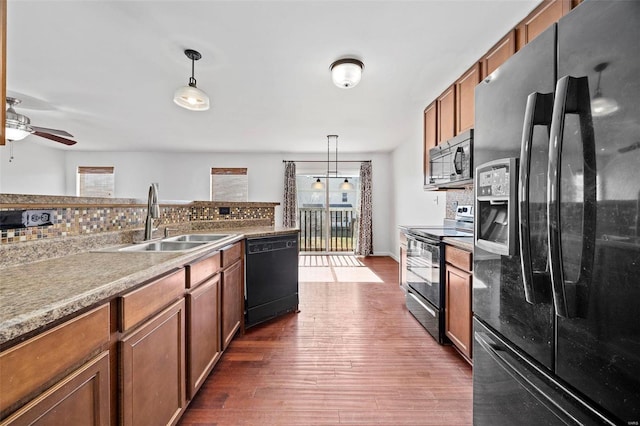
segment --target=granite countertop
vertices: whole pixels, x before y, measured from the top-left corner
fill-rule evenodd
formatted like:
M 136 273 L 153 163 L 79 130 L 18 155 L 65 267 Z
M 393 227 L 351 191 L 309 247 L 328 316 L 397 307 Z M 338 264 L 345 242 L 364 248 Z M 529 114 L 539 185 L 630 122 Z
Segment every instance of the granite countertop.
M 450 245 L 472 252 L 474 251 L 474 242 L 472 237 L 444 237 L 443 242 Z
M 99 251 L 87 252 L 5 268 L 1 270 L 0 289 L 0 345 L 5 346 L 8 342 L 86 308 L 105 302 L 122 293 L 154 277 L 183 266 L 209 252 L 246 238 L 282 235 L 300 231 L 296 228 L 272 227 L 254 227 L 250 228 L 224 229 L 224 234 L 236 234 L 233 238 L 186 252 L 129 252 Z M 203 230 L 189 233 L 221 233 L 220 230 L 208 231 Z

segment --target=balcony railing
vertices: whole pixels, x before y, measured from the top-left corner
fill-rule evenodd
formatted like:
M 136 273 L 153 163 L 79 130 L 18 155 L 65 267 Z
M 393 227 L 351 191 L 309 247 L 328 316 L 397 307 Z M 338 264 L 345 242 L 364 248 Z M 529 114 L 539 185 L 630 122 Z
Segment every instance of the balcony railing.
M 300 251 L 305 252 L 344 252 L 353 251 L 355 247 L 355 235 L 356 213 L 353 208 L 344 209 L 330 208 L 330 236 L 328 240 L 326 234 L 327 219 L 326 210 L 323 208 L 299 208 L 298 222 L 300 229 Z

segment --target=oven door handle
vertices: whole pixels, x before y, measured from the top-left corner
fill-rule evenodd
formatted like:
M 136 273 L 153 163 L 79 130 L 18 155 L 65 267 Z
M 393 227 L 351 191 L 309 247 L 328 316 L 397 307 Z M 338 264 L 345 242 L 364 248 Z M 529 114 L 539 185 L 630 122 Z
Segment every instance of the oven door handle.
M 533 271 L 533 266 L 531 252 L 531 234 L 529 197 L 531 165 L 531 153 L 533 146 L 533 135 L 535 126 L 544 125 L 547 129 L 547 137 L 549 137 L 553 105 L 553 93 L 544 94 L 535 92 L 528 95 L 524 119 L 520 159 L 518 194 L 519 198 L 519 207 L 518 211 L 520 228 L 520 257 L 525 298 L 528 303 L 533 304 L 550 301 L 550 284 L 547 271 Z
M 416 303 L 417 303 L 423 308 L 427 311 L 434 317 L 436 317 L 436 313 L 434 310 L 430 308 L 426 305 L 410 291 L 409 290 L 408 295 L 413 298 Z

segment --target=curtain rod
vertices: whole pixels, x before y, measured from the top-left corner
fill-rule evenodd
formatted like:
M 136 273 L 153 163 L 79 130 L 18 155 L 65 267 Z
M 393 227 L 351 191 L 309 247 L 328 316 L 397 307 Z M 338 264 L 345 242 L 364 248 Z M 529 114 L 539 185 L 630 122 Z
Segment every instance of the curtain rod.
M 289 162 L 308 163 L 327 163 L 327 161 L 325 160 L 282 160 L 283 163 Z M 343 160 L 335 161 L 337 160 L 328 161 L 331 163 L 356 163 L 369 162 L 369 163 L 373 160 Z

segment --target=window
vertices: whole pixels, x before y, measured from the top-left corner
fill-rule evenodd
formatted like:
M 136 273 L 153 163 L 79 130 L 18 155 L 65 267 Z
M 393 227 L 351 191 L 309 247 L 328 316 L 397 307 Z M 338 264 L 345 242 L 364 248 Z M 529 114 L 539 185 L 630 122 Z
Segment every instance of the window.
M 248 201 L 248 183 L 247 168 L 211 168 L 211 201 Z
M 96 166 L 79 166 L 77 172 L 77 195 L 84 197 L 99 197 L 114 198 L 114 183 L 115 179 L 114 172 L 114 167 Z

